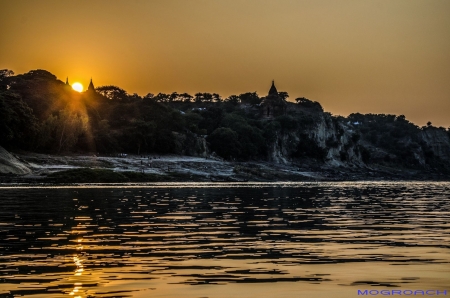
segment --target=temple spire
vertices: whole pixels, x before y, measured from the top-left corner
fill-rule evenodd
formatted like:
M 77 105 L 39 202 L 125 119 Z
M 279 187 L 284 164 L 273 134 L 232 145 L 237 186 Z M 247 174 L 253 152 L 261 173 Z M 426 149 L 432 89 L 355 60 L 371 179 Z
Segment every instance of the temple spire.
M 88 87 L 87 91 L 95 91 L 95 88 L 92 81 L 92 79 L 91 77 L 90 83 Z
M 66 83 L 64 84 L 69 85 L 68 77 L 66 77 Z
M 278 92 L 275 86 L 274 81 L 273 79 L 272 81 L 272 85 L 269 91 L 268 95 L 278 95 Z

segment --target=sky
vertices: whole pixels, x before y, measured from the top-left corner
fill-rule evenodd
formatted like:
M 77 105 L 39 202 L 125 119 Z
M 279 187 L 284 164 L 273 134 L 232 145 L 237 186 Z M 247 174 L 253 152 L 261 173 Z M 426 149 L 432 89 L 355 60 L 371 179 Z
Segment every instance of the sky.
M 80 82 L 86 87 L 92 77 L 95 86 L 116 85 L 133 94 L 184 92 L 192 94 L 199 92 L 219 93 L 224 98 L 230 95 L 256 91 L 261 96 L 266 96 L 273 79 L 278 90 L 288 92 L 292 101 L 298 97 L 305 97 L 321 103 L 325 111 L 344 116 L 357 112 L 364 113 L 404 114 L 407 119 L 421 126 L 431 121 L 434 126 L 450 127 L 450 0 L 200 0 L 75 0 L 0 0 L 0 69 L 9 69 L 19 74 L 35 69 L 46 69 L 63 81 L 69 76 L 69 83 Z

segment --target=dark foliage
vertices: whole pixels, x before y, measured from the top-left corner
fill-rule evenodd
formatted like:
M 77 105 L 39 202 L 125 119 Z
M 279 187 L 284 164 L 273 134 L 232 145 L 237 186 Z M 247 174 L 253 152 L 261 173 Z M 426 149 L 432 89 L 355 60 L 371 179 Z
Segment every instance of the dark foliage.
M 33 112 L 23 100 L 17 95 L 7 91 L 0 91 L 0 145 L 9 148 L 19 148 L 30 149 L 32 146 L 38 130 L 37 124 L 38 126 L 37 120 L 33 114 Z
M 157 153 L 196 152 L 182 146 L 196 146 L 197 141 L 205 137 L 212 152 L 224 158 L 239 160 L 264 159 L 269 155 L 269 148 L 280 147 L 282 138 L 293 146 L 286 151 L 291 152 L 293 158 L 307 158 L 324 162 L 330 148 L 342 148 L 339 158 L 343 161 L 348 161 L 352 146 L 356 155 L 360 155 L 365 163 L 393 164 L 408 167 L 423 167 L 423 160 L 418 160 L 417 156 L 422 156 L 427 166 L 440 169 L 446 167 L 430 145 L 423 141 L 423 133 L 439 130 L 439 134 L 450 137 L 450 129 L 436 128 L 429 124 L 421 128 L 408 121 L 404 115 L 364 114 L 355 113 L 345 117 L 324 113 L 320 103 L 302 97 L 296 99 L 297 104 L 283 102 L 288 108 L 275 118 L 261 117 L 260 112 L 262 99 L 255 91 L 230 96 L 224 100 L 218 93 L 199 92 L 194 95 L 179 92 L 151 94 L 141 97 L 136 94 L 131 94 L 117 86 L 99 86 L 95 91 L 79 93 L 74 91 L 48 71 L 34 70 L 24 74 L 16 75 L 10 70 L 2 69 L 0 73 L 0 145 L 7 148 L 30 150 L 48 153 L 77 152 L 116 153 L 122 152 L 137 154 Z M 310 135 L 318 127 L 318 123 L 324 123 L 337 133 L 325 140 L 326 148 L 321 147 Z M 342 138 L 351 128 L 352 134 L 350 139 L 343 144 Z M 288 98 L 287 92 L 278 92 L 279 97 Z M 115 177 L 120 180 L 131 177 Z
M 424 149 L 425 156 L 427 154 L 419 140 L 419 135 L 421 131 L 418 127 L 407 120 L 403 114 L 399 116 L 382 114 L 362 114 L 356 113 L 348 116 L 347 121 L 354 127 L 357 132 L 352 137 L 353 141 L 361 139 L 370 144 L 374 147 L 378 147 L 388 153 L 382 161 L 388 163 L 394 162 L 406 166 L 419 166 L 419 162 L 414 155 L 420 152 L 420 148 Z M 379 160 L 372 159 L 369 148 L 361 151 L 364 162 L 379 162 Z
M 313 101 L 312 101 L 304 97 L 300 97 L 302 98 L 296 98 L 295 100 L 299 106 L 300 106 L 307 109 L 314 109 L 319 111 L 323 111 L 323 109 L 319 102 Z

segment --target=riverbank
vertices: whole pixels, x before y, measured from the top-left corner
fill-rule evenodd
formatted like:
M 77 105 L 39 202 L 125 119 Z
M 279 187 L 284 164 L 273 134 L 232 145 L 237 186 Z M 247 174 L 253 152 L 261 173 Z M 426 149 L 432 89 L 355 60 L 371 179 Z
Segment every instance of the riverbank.
M 450 177 L 432 172 L 388 167 L 333 167 L 322 164 L 307 162 L 302 163 L 280 164 L 260 161 L 242 162 L 227 161 L 214 157 L 203 158 L 197 157 L 173 155 L 131 155 L 109 156 L 85 155 L 54 155 L 23 152 L 13 154 L 15 158 L 30 169 L 30 173 L 25 175 L 16 175 L 12 174 L 0 176 L 0 183 L 80 183 L 93 182 L 97 183 L 120 182 L 155 182 L 174 181 L 179 182 L 192 181 L 322 181 L 395 180 L 419 180 L 448 181 Z

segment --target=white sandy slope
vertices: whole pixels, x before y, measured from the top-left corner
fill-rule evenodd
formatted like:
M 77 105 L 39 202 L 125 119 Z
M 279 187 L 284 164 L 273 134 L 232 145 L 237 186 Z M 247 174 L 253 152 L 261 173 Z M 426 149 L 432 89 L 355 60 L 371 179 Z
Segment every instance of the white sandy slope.
M 11 154 L 2 147 L 0 145 L 0 174 L 7 174 L 12 173 L 10 174 L 24 175 L 29 174 L 32 172 L 31 171 L 26 165 Z
M 216 157 L 211 156 L 207 158 L 199 157 L 172 155 L 154 155 L 141 156 L 128 154 L 126 157 L 108 156 L 84 155 L 54 155 L 34 153 L 17 153 L 18 158 L 26 163 L 33 172 L 29 177 L 39 178 L 54 172 L 77 168 L 86 168 L 107 169 L 119 172 L 131 171 L 136 172 L 141 172 L 149 174 L 165 175 L 180 174 L 195 176 L 202 176 L 206 179 L 210 177 L 234 177 L 240 179 L 244 178 L 257 179 L 280 179 L 281 176 L 287 179 L 291 176 L 303 177 L 305 179 L 315 179 L 319 180 L 323 179 L 320 173 L 306 170 L 301 170 L 296 166 L 291 166 L 283 164 L 277 164 L 266 162 L 229 162 Z M 236 166 L 247 168 L 252 168 L 254 173 L 255 171 L 261 174 L 254 177 L 244 171 L 235 171 Z

